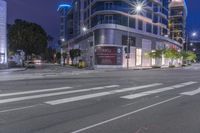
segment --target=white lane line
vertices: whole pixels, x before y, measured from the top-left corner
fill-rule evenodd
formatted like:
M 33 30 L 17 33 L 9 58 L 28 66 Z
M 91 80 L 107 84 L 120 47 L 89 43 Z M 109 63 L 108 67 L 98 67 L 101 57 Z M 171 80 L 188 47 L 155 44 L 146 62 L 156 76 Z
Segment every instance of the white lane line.
M 136 99 L 137 98 L 146 96 L 154 94 L 163 92 L 175 89 L 184 87 L 190 85 L 197 83 L 197 82 L 190 81 L 190 82 L 183 83 L 171 86 L 158 89 L 150 91 L 143 92 L 129 95 L 123 96 L 119 98 L 128 99 Z
M 0 104 L 14 102 L 26 100 L 41 98 L 55 96 L 67 94 L 77 93 L 80 92 L 85 92 L 87 91 L 98 90 L 112 88 L 119 87 L 119 85 L 112 85 L 110 86 L 98 87 L 87 89 L 76 90 L 68 91 L 58 92 L 43 94 L 34 95 L 30 96 L 19 97 L 15 98 L 11 98 L 0 100 Z
M 177 96 L 157 103 L 147 106 L 131 112 L 115 117 L 104 121 L 100 122 L 84 128 L 82 128 L 78 130 L 71 132 L 72 133 L 76 133 L 85 132 L 87 130 L 103 125 L 116 120 L 129 116 L 142 111 L 149 109 L 162 104 L 172 101 L 181 97 L 182 96 Z
M 44 102 L 47 104 L 54 105 L 66 103 L 78 101 L 83 100 L 94 98 L 108 95 L 115 94 L 123 92 L 126 92 L 136 90 L 142 89 L 146 88 L 153 87 L 160 85 L 163 85 L 160 83 L 154 83 L 156 84 L 152 84 L 140 86 L 128 88 L 115 90 L 111 91 L 104 92 L 92 94 L 85 95 L 79 96 L 68 98 L 61 99 L 50 101 Z
M 13 96 L 20 95 L 29 94 L 36 93 L 45 92 L 58 91 L 63 90 L 72 89 L 72 87 L 61 87 L 59 88 L 45 89 L 40 90 L 26 91 L 20 92 L 8 93 L 0 94 L 0 97 Z
M 4 113 L 9 112 L 21 110 L 31 108 L 42 105 L 45 105 L 43 104 L 39 104 L 35 105 L 22 107 L 11 109 L 4 110 L 0 111 L 0 113 Z
M 191 91 L 180 93 L 183 95 L 187 95 L 192 96 L 200 93 L 200 88 L 192 91 Z

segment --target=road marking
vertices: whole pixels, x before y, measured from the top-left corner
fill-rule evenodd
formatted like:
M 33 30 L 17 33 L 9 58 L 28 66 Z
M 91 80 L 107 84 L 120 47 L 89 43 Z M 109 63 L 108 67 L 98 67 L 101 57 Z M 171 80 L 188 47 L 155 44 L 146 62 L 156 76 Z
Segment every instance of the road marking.
M 47 104 L 54 105 L 66 103 L 78 101 L 83 100 L 94 98 L 108 95 L 115 94 L 123 92 L 134 91 L 132 90 L 137 90 L 145 88 L 154 87 L 159 85 L 163 85 L 160 83 L 154 83 L 156 84 L 152 84 L 140 86 L 128 88 L 115 90 L 111 91 L 104 92 L 92 94 L 85 95 L 79 96 L 68 98 L 61 99 L 50 101 L 44 102 Z
M 123 96 L 119 98 L 128 99 L 136 99 L 137 98 L 146 96 L 154 94 L 163 92 L 175 89 L 184 87 L 190 85 L 197 83 L 197 82 L 190 81 L 190 82 L 183 83 L 171 86 L 158 89 L 150 91 L 143 92 L 129 95 Z
M 92 128 L 97 127 L 110 122 L 126 117 L 142 111 L 152 108 L 165 103 L 172 101 L 181 97 L 182 96 L 177 96 L 157 103 L 147 106 L 131 112 L 115 117 L 104 121 L 100 122 L 84 128 L 82 128 L 78 130 L 71 132 L 72 133 L 78 133 L 83 132 Z
M 21 110 L 29 108 L 32 108 L 43 104 L 38 104 L 36 105 L 29 106 L 17 108 L 5 110 L 0 111 L 0 113 L 4 113 L 9 112 Z
M 28 96 L 13 98 L 11 98 L 0 100 L 0 104 L 14 102 L 26 100 L 41 98 L 55 96 L 67 94 L 77 93 L 80 92 L 85 92 L 87 91 L 98 90 L 112 88 L 119 87 L 119 85 L 110 85 L 112 86 L 97 87 L 88 89 L 74 90 L 70 91 L 58 92 L 43 94 Z
M 200 93 L 200 88 L 193 91 L 191 91 L 180 93 L 183 95 L 187 95 L 192 96 L 197 94 Z
M 59 87 L 61 88 L 56 88 L 48 89 L 38 90 L 28 91 L 18 92 L 10 93 L 0 94 L 0 97 L 13 96 L 20 95 L 29 94 L 43 92 L 45 92 L 58 91 L 63 90 L 72 89 L 72 87 Z

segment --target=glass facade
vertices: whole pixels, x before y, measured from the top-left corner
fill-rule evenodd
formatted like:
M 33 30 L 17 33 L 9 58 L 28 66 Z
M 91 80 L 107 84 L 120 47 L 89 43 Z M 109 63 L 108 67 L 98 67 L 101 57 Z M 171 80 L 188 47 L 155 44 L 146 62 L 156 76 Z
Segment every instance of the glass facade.
M 127 2 L 123 0 L 113 1 L 97 1 L 96 3 L 95 1 L 91 7 L 91 15 L 88 15 L 84 17 L 86 21 L 92 14 L 91 23 L 91 27 L 93 27 L 99 24 L 106 24 L 111 23 L 126 26 L 128 26 L 128 12 L 133 8 L 130 2 Z M 143 18 L 139 19 L 136 18 L 135 14 L 130 14 L 130 23 L 129 27 L 136 29 L 142 30 L 145 32 L 147 32 L 155 34 L 159 34 L 159 32 L 153 32 L 152 26 L 155 25 L 160 24 L 158 23 L 165 25 L 159 28 L 161 28 L 162 29 L 160 35 L 164 35 L 168 34 L 167 30 L 168 21 L 167 16 L 168 18 L 168 4 L 169 3 L 163 2 L 167 0 L 160 1 L 160 3 L 157 3 L 150 0 L 146 2 L 145 9 L 140 15 L 144 17 Z M 146 18 L 153 22 L 151 24 L 147 23 L 146 22 L 147 27 L 147 28 L 148 29 L 144 30 L 142 25 L 145 24 L 144 19 Z M 137 25 L 136 27 L 136 21 L 141 24 Z M 108 19 L 107 15 L 111 16 Z M 143 24 L 140 22 L 143 21 Z
M 127 26 L 129 25 L 129 27 L 138 30 L 145 32 L 163 36 L 168 34 L 168 4 L 167 0 L 151 1 L 153 0 L 146 0 L 144 7 L 144 9 L 141 13 L 137 14 L 131 13 L 134 7 L 133 8 L 133 3 L 137 1 L 138 0 L 132 0 L 128 1 L 124 0 L 84 0 L 82 1 L 78 0 L 74 0 L 73 3 L 72 8 L 68 14 L 68 19 L 69 23 L 73 25 L 72 28 L 67 31 L 69 31 L 68 33 L 72 38 L 81 34 L 81 27 L 85 26 L 89 29 L 98 25 L 103 24 L 115 24 L 128 27 Z M 130 20 L 128 25 L 128 15 Z
M 7 31 L 6 33 L 7 29 L 7 5 L 5 1 L 4 0 L 0 0 L 0 13 L 1 11 L 0 16 L 0 64 L 7 64 Z

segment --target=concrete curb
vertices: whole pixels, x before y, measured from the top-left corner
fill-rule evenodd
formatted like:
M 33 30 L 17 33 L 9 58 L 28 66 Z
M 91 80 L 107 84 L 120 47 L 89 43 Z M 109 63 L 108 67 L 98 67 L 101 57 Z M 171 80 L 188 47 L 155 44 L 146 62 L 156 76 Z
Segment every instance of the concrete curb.
M 27 70 L 27 68 L 23 68 L 21 69 L 0 69 L 0 72 L 14 72 L 23 71 Z

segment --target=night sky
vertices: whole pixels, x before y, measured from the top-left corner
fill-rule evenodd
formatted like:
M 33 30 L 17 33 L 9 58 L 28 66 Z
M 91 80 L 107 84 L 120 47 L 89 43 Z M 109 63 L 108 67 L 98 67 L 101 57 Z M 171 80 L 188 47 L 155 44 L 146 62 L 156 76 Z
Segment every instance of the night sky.
M 8 4 L 8 23 L 13 23 L 14 20 L 18 18 L 26 20 L 40 24 L 46 31 L 46 32 L 52 36 L 56 39 L 58 38 L 59 32 L 59 15 L 56 10 L 58 5 L 61 1 L 62 0 L 6 0 Z M 190 32 L 195 31 L 199 32 L 200 35 L 200 9 L 199 4 L 200 6 L 200 0 L 187 0 L 188 12 L 188 18 L 187 29 L 191 30 L 190 31 Z M 65 1 L 70 2 L 70 0 Z

